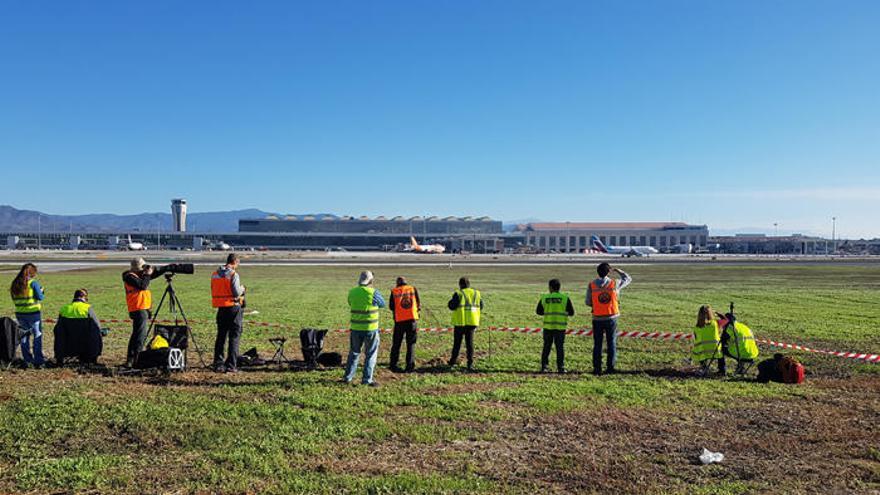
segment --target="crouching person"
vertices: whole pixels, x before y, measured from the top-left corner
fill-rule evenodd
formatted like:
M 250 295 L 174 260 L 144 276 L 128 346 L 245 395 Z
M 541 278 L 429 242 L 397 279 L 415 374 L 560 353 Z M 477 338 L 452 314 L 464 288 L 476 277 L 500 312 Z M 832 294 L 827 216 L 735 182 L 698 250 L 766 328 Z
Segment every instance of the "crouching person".
M 720 325 L 716 319 L 716 314 L 709 305 L 703 305 L 698 310 L 696 326 L 694 330 L 694 335 L 692 353 L 692 361 L 699 364 L 701 375 L 708 375 L 710 366 L 713 360 L 717 360 L 718 375 L 726 375 L 726 361 L 722 351 Z
M 95 364 L 103 349 L 102 332 L 99 321 L 92 307 L 88 302 L 88 293 L 86 289 L 79 289 L 74 292 L 73 301 L 61 308 L 58 321 L 54 329 L 54 352 L 57 365 L 61 367 L 65 358 L 76 357 L 81 364 Z

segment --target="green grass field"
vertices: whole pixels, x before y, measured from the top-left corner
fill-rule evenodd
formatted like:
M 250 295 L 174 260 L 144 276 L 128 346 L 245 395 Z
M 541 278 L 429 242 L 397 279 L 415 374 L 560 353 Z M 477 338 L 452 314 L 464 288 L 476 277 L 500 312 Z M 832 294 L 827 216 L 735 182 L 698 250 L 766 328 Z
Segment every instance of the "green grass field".
M 597 377 L 589 375 L 592 339 L 570 336 L 566 343 L 568 376 L 538 375 L 541 336 L 482 331 L 477 335 L 477 374 L 452 373 L 438 366 L 448 358 L 452 334 L 420 334 L 415 374 L 394 374 L 387 370 L 390 335 L 382 335 L 376 389 L 338 384 L 341 369 L 308 372 L 257 371 L 226 375 L 196 369 L 169 377 L 112 377 L 70 369 L 0 371 L 0 492 L 225 493 L 460 493 L 605 492 L 630 493 L 877 492 L 880 484 L 880 366 L 813 354 L 794 353 L 808 368 L 807 382 L 802 386 L 762 385 L 735 379 L 699 379 L 692 376 L 687 343 L 621 339 L 619 365 L 625 374 Z M 624 266 L 635 281 L 622 295 L 621 330 L 691 331 L 699 304 L 710 303 L 720 310 L 735 300 L 739 317 L 759 336 L 834 350 L 880 352 L 880 265 L 657 265 Z M 449 326 L 446 302 L 461 275 L 468 275 L 485 296 L 484 326 L 541 326 L 533 308 L 548 279 L 558 277 L 577 302 L 573 327 L 590 324 L 582 295 L 593 268 L 566 266 L 375 268 L 377 286 L 386 296 L 396 276 L 405 274 L 420 290 L 427 311 L 422 326 Z M 245 320 L 283 323 L 287 329 L 246 326 L 241 351 L 256 346 L 263 357 L 271 356 L 270 336 L 287 336 L 294 344 L 300 327 L 340 328 L 347 325 L 346 293 L 360 272 L 357 268 L 245 266 L 241 270 L 252 314 Z M 87 287 L 99 318 L 126 318 L 119 268 L 43 274 L 40 278 L 48 290 L 44 317 L 54 316 L 76 287 Z M 213 348 L 208 268 L 200 267 L 195 276 L 177 276 L 175 283 L 202 349 Z M 130 327 L 116 323 L 105 343 L 104 364 L 122 363 Z M 721 465 L 701 466 L 695 461 L 703 446 L 727 455 Z M 347 335 L 332 333 L 324 349 L 347 354 Z M 288 357 L 299 357 L 298 345 L 287 346 Z M 51 326 L 47 327 L 46 349 L 51 356 Z M 155 280 L 157 299 L 165 281 Z M 14 272 L 1 269 L 10 282 Z M 775 351 L 762 346 L 765 358 Z

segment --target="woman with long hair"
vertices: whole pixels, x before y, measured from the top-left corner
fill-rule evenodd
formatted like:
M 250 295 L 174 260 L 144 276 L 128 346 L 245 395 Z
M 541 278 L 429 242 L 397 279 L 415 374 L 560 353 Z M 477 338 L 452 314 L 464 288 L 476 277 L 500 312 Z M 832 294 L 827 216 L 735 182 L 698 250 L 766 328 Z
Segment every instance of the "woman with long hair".
M 722 375 L 726 374 L 726 364 L 722 348 L 720 326 L 716 318 L 717 315 L 709 305 L 704 305 L 699 308 L 697 316 L 696 326 L 694 330 L 694 345 L 692 351 L 692 361 L 699 363 L 703 372 L 708 373 L 712 360 L 717 359 L 718 363 L 718 373 Z
M 44 298 L 43 288 L 36 279 L 37 267 L 31 263 L 26 263 L 22 267 L 10 286 L 10 292 L 15 308 L 15 315 L 21 330 L 21 344 L 22 356 L 26 365 L 42 368 L 45 362 L 42 350 L 41 302 Z M 33 352 L 31 352 L 31 337 L 33 337 Z

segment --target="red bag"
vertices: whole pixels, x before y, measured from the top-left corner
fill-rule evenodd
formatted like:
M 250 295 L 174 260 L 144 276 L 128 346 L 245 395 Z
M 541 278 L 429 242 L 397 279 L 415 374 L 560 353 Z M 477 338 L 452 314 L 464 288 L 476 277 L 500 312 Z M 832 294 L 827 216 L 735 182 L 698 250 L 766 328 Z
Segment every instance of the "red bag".
M 804 381 L 805 371 L 804 366 L 799 361 L 792 357 L 788 356 L 783 356 L 778 363 L 778 368 L 781 374 L 782 380 L 783 383 L 792 384 L 799 384 Z

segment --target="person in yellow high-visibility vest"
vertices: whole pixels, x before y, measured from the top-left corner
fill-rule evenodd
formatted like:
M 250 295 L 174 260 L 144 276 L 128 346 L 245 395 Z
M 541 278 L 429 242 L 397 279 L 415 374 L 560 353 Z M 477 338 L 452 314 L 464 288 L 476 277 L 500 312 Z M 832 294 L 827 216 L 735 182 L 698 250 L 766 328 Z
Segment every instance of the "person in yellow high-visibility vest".
M 694 339 L 692 351 L 692 361 L 701 365 L 702 371 L 708 373 L 709 367 L 712 359 L 718 359 L 718 373 L 723 376 L 726 372 L 726 361 L 722 351 L 721 334 L 719 323 L 716 319 L 717 315 L 710 306 L 704 305 L 699 308 L 697 318 L 696 326 L 694 330 Z
M 65 357 L 77 357 L 81 364 L 95 364 L 103 349 L 102 330 L 98 318 L 89 302 L 87 289 L 81 288 L 74 292 L 72 302 L 62 307 L 59 313 L 59 317 L 54 329 L 54 357 L 58 366 L 63 366 Z
M 556 346 L 557 370 L 559 374 L 565 373 L 564 358 L 564 343 L 569 317 L 574 316 L 574 309 L 569 295 L 561 292 L 561 282 L 557 279 L 551 279 L 549 283 L 549 293 L 542 295 L 536 308 L 536 314 L 543 316 L 543 348 L 541 356 L 541 372 L 545 374 L 548 370 L 549 355 L 552 345 Z
M 24 263 L 10 286 L 10 293 L 14 306 L 15 316 L 21 330 L 20 345 L 25 366 L 32 366 L 36 368 L 42 368 L 46 365 L 42 349 L 43 339 L 41 311 L 44 297 L 44 289 L 36 279 L 37 267 L 32 263 Z M 33 337 L 33 354 L 30 347 L 31 337 Z
M 480 291 L 470 287 L 470 280 L 463 276 L 459 281 L 459 290 L 455 291 L 448 304 L 448 308 L 452 311 L 452 322 L 454 329 L 454 339 L 452 352 L 448 365 L 452 367 L 457 365 L 461 344 L 464 338 L 466 346 L 467 370 L 473 371 L 474 350 L 473 341 L 475 330 L 479 326 L 483 304 Z
M 342 381 L 347 384 L 351 383 L 357 370 L 358 362 L 362 348 L 365 354 L 363 373 L 361 384 L 375 387 L 379 384 L 372 378 L 377 359 L 380 340 L 379 309 L 386 306 L 385 300 L 377 289 L 372 287 L 374 277 L 371 271 L 364 271 L 359 276 L 358 285 L 348 292 L 348 303 L 350 307 L 350 348 L 345 371 Z

